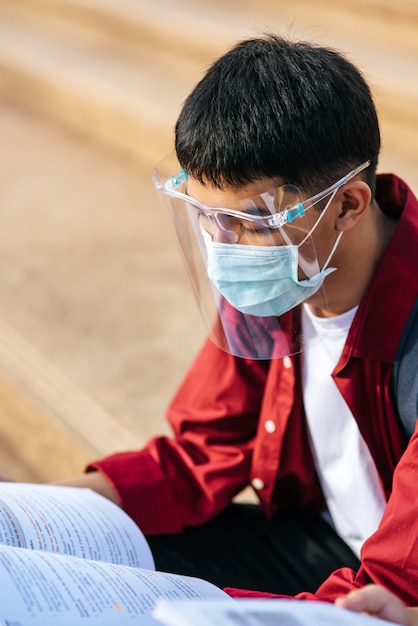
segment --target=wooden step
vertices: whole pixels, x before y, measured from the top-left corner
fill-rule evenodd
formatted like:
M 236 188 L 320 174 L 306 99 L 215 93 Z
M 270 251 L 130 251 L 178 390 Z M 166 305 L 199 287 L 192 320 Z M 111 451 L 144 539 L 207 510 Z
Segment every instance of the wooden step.
M 152 434 L 169 432 L 163 417 L 167 406 L 205 335 L 174 241 L 151 184 L 149 172 L 93 142 L 87 142 L 40 117 L 6 105 L 0 106 L 0 155 L 1 187 L 0 238 L 0 471 L 20 480 L 46 480 L 81 472 L 87 461 L 117 450 L 140 447 Z
M 406 36 L 416 25 L 416 3 L 404 1 L 399 5 L 397 29 L 392 28 L 393 15 L 381 10 L 377 0 L 368 0 L 360 13 L 348 10 L 345 3 L 316 3 L 292 3 L 292 7 L 268 1 L 258 13 L 250 2 L 202 3 L 198 8 L 187 1 L 150 3 L 146 0 L 19 0 L 0 0 L 0 95 L 37 110 L 74 130 L 130 155 L 149 167 L 171 149 L 174 123 L 183 101 L 209 63 L 237 38 L 260 32 L 263 26 L 275 24 L 282 30 L 294 14 L 298 20 L 295 31 L 333 45 L 341 46 L 362 67 L 374 88 L 387 144 L 410 135 L 404 147 L 407 158 L 418 159 L 418 90 L 416 76 L 418 43 L 416 37 Z M 395 35 L 399 44 L 392 45 Z
M 80 45 L 76 47 L 51 35 L 45 37 L 43 33 L 11 19 L 3 18 L 0 23 L 0 93 L 4 98 L 34 110 L 114 149 L 131 155 L 148 165 L 157 161 L 170 149 L 173 123 L 189 87 L 182 81 L 172 79 L 169 70 L 164 71 L 145 56 L 140 64 L 137 59 L 117 58 L 102 51 L 92 51 L 89 47 Z
M 55 367 L 45 356 L 40 353 L 19 333 L 0 319 L 0 448 L 2 452 L 1 469 L 6 467 L 15 480 L 49 481 L 80 472 L 88 461 L 113 451 L 130 449 L 139 445 L 138 439 L 118 420 L 107 412 L 69 378 Z

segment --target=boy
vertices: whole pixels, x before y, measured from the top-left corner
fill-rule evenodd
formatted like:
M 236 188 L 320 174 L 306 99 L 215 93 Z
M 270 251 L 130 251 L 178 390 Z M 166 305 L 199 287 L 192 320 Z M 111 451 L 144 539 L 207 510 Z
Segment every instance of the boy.
M 153 179 L 171 219 L 211 338 L 204 346 L 167 411 L 175 436 L 155 438 L 143 450 L 114 455 L 93 463 L 85 476 L 67 481 L 71 484 L 90 486 L 122 505 L 148 536 L 158 568 L 203 577 L 223 586 L 330 600 L 371 582 L 383 584 L 408 604 L 417 603 L 418 459 L 416 434 L 409 441 L 400 424 L 390 385 L 396 349 L 418 293 L 418 202 L 405 183 L 393 175 L 376 176 L 380 142 L 378 121 L 369 88 L 357 68 L 335 50 L 270 35 L 241 42 L 214 63 L 187 99 L 176 124 L 177 165 L 160 164 Z M 261 506 L 231 504 L 235 495 L 251 483 Z

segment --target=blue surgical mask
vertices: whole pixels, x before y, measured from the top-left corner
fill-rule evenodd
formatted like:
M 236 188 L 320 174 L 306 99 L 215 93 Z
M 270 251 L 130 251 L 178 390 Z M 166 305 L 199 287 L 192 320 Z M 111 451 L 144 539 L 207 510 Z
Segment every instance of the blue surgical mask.
M 212 283 L 227 301 L 240 312 L 260 317 L 278 316 L 293 308 L 306 300 L 320 288 L 326 276 L 336 270 L 327 267 L 343 233 L 341 231 L 322 270 L 307 279 L 298 280 L 298 245 L 268 246 L 251 246 L 236 244 L 214 243 L 208 235 L 204 236 L 207 254 L 207 268 L 208 276 Z

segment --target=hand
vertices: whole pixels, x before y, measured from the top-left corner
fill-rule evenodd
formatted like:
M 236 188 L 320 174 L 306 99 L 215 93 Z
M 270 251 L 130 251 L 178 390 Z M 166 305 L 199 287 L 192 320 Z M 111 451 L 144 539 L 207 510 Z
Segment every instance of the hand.
M 338 598 L 335 603 L 339 606 L 358 612 L 366 613 L 403 626 L 418 626 L 418 609 L 407 608 L 395 595 L 379 585 L 368 585 L 360 589 L 350 592 L 347 596 Z
M 97 471 L 92 471 L 81 475 L 56 481 L 52 484 L 58 485 L 69 486 L 84 488 L 89 488 L 110 500 L 120 506 L 121 504 L 117 492 L 101 472 Z

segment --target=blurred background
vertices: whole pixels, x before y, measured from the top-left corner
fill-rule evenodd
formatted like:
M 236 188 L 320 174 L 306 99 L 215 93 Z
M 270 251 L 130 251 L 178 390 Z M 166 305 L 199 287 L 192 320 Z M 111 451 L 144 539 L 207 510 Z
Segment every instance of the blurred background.
M 88 460 L 116 450 L 139 447 L 153 434 L 168 431 L 163 419 L 166 406 L 200 345 L 205 334 L 176 249 L 151 185 L 151 169 L 172 148 L 173 126 L 183 101 L 210 63 L 241 37 L 272 31 L 341 48 L 363 70 L 374 91 L 382 125 L 383 143 L 380 171 L 395 171 L 418 192 L 418 0 L 179 0 L 0 0 L 0 471 L 17 480 L 47 481 L 80 472 Z

